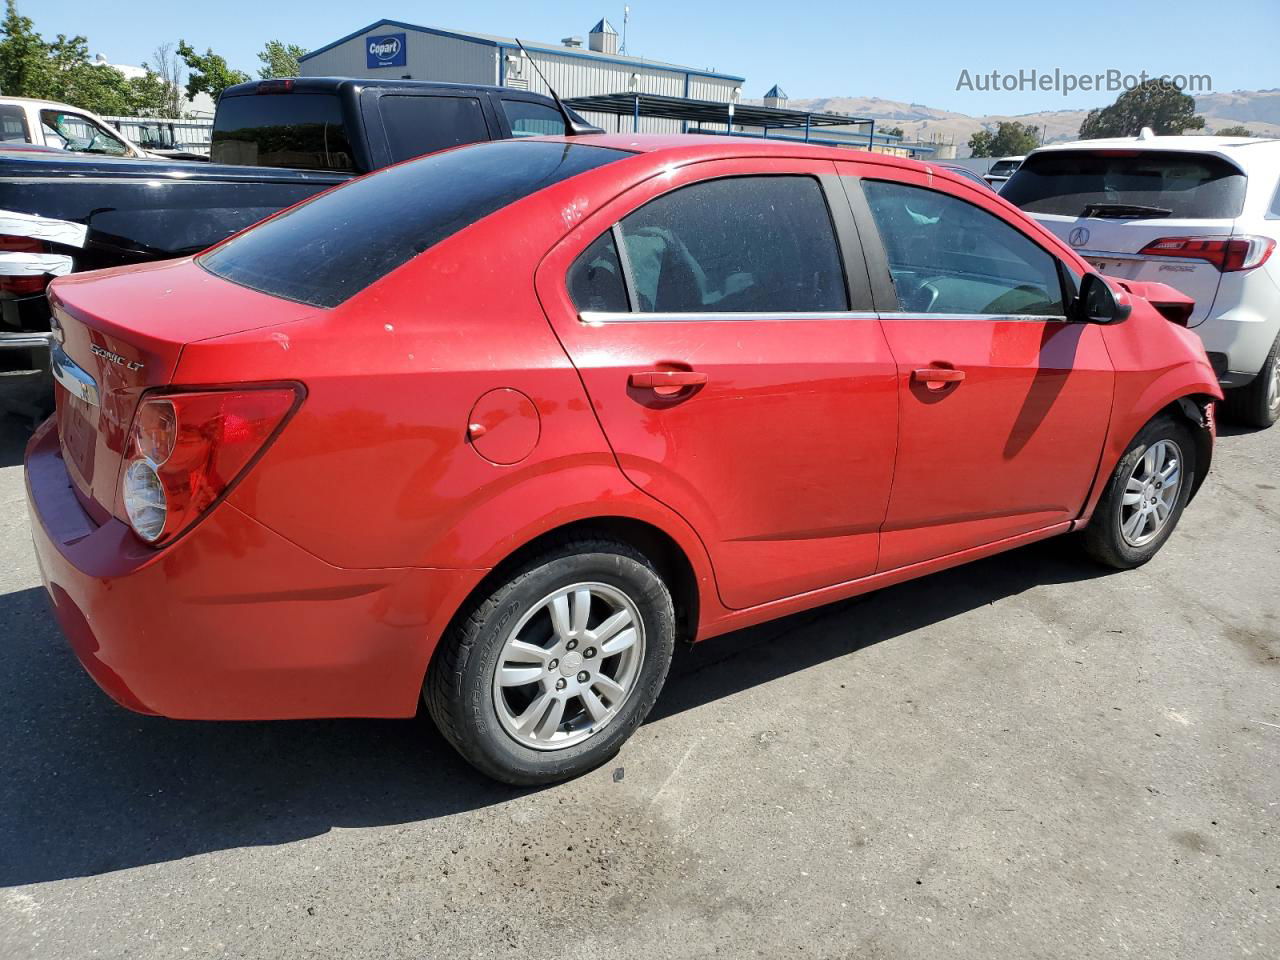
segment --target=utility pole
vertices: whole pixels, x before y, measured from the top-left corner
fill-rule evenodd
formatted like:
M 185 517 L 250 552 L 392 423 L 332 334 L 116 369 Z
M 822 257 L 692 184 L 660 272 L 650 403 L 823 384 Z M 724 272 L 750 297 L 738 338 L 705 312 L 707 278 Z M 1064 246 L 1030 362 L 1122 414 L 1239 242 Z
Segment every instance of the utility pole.
M 621 48 L 619 52 L 621 56 L 626 54 L 627 46 L 626 42 L 630 5 L 624 5 L 624 10 L 623 27 Z

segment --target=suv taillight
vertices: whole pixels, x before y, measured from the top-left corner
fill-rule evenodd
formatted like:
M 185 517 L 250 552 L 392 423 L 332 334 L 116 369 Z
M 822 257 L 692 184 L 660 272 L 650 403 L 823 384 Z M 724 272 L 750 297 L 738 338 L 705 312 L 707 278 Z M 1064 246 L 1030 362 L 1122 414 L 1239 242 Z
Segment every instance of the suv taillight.
M 154 395 L 144 398 L 137 410 L 127 448 L 121 488 L 122 505 L 130 525 L 141 540 L 158 546 L 181 533 L 217 502 L 279 430 L 301 398 L 301 388 L 274 386 L 231 391 L 205 391 Z
M 42 292 L 53 278 L 42 269 L 37 273 L 0 273 L 0 292 L 23 296 Z M 16 253 L 21 254 L 44 254 L 49 251 L 44 241 L 30 237 L 6 235 L 0 235 L 0 254 Z
M 1140 251 L 1140 255 L 1151 256 L 1162 256 L 1203 260 L 1211 263 L 1223 272 L 1233 272 L 1253 269 L 1266 262 L 1277 244 L 1273 239 L 1257 236 L 1240 235 L 1228 238 L 1206 237 L 1171 237 L 1158 239 L 1148 244 Z

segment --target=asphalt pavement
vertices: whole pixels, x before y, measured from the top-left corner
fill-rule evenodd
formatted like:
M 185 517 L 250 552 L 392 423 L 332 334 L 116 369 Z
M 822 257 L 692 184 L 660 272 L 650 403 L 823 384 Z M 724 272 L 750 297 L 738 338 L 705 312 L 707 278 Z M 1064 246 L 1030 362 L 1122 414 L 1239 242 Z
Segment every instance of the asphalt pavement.
M 1066 539 L 1045 543 L 682 651 L 656 711 L 614 762 L 576 781 L 543 790 L 516 790 L 489 783 L 454 756 L 427 720 L 206 724 L 139 717 L 113 705 L 80 669 L 47 612 L 31 547 L 22 488 L 20 424 L 0 422 L 0 958 L 29 958 L 624 958 L 1173 958 L 1280 957 L 1280 432 L 1224 432 L 1213 474 L 1161 555 L 1139 571 L 1112 574 L 1088 563 Z

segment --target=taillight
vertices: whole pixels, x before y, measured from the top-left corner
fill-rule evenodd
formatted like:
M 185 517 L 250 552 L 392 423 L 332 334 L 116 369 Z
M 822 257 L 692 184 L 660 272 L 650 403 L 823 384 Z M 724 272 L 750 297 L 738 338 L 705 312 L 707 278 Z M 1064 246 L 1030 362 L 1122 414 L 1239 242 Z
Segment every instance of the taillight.
M 1174 237 L 1162 238 L 1151 242 L 1140 251 L 1140 255 L 1151 256 L 1163 256 L 1203 260 L 1211 263 L 1223 272 L 1233 272 L 1253 269 L 1265 263 L 1276 246 L 1276 242 L 1271 238 L 1256 236 L 1241 235 L 1228 238 L 1204 237 Z
M 142 400 L 136 413 L 127 449 L 121 496 L 125 514 L 136 535 L 147 543 L 160 544 L 183 532 L 219 499 L 277 431 L 300 397 L 299 390 L 289 387 L 268 387 L 231 391 L 205 391 L 152 396 Z
M 6 267 L 0 258 L 0 291 L 17 295 L 28 295 L 42 292 L 52 279 L 47 272 L 30 273 L 23 265 L 24 272 L 11 274 L 2 272 Z M 38 239 L 22 236 L 0 235 L 0 254 L 12 253 L 25 254 L 46 254 L 48 250 L 45 243 Z M 19 264 L 14 264 L 6 269 L 17 269 Z

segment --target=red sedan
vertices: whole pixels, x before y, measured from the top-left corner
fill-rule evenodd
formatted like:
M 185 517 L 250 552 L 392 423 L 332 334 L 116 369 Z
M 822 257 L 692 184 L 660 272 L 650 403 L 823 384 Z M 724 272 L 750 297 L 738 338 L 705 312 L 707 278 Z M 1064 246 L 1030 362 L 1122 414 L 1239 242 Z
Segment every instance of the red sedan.
M 516 784 L 549 782 L 579 773 L 611 757 L 647 714 L 661 689 L 676 641 L 709 637 L 1073 530 L 1094 558 L 1120 569 L 1145 563 L 1166 541 L 1209 468 L 1218 384 L 1197 338 L 1182 327 L 1189 302 L 1166 287 L 1105 281 L 1070 249 L 993 193 L 924 163 L 870 154 L 733 138 L 604 136 L 486 143 L 432 155 L 357 180 L 286 211 L 194 258 L 66 277 L 52 284 L 58 413 L 33 436 L 26 458 L 35 547 L 58 620 L 88 672 L 124 707 L 177 718 L 228 719 L 413 715 L 422 696 L 445 736 L 481 771 Z

